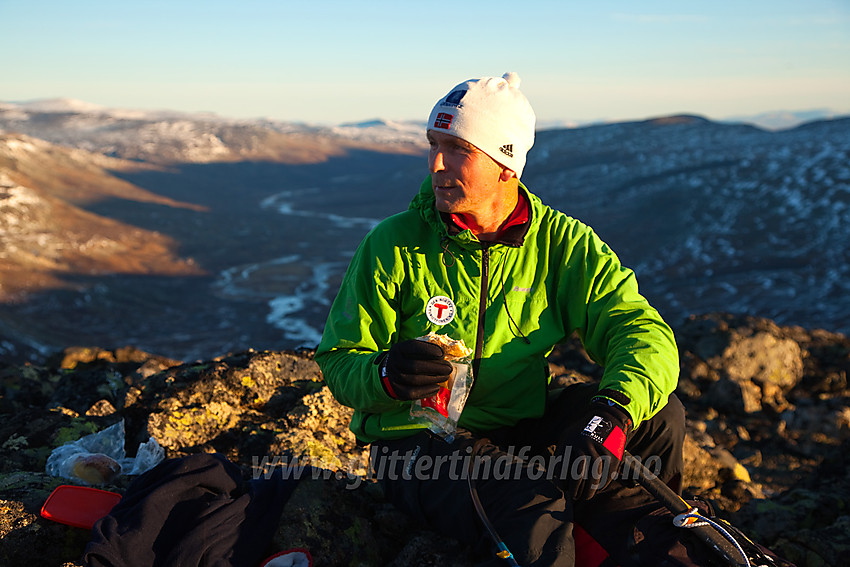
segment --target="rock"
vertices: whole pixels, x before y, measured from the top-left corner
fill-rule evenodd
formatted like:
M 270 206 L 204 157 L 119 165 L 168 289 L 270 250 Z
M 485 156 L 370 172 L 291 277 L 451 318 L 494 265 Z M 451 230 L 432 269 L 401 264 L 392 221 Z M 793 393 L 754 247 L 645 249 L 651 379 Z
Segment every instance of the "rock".
M 384 500 L 382 493 L 375 483 L 369 483 L 352 490 L 350 484 L 341 480 L 327 480 L 322 482 L 302 482 L 286 506 L 286 521 L 282 521 L 274 542 L 278 548 L 297 547 L 306 548 L 325 565 L 350 565 L 355 558 L 358 565 L 471 565 L 467 556 L 468 552 L 456 543 L 423 529 Z M 411 541 L 428 542 L 411 550 Z
M 4 565 L 63 565 L 71 559 L 80 555 L 89 538 L 89 531 L 76 529 L 44 520 L 20 501 L 0 499 L 0 554 L 0 561 Z M 51 545 L 36 545 L 47 542 Z
M 107 399 L 101 399 L 89 408 L 84 414 L 88 416 L 108 416 L 116 413 L 115 407 Z
M 708 450 L 695 441 L 691 435 L 687 435 L 685 439 L 685 449 L 684 453 L 685 463 L 685 470 L 683 484 L 687 492 L 704 494 L 714 489 L 718 481 L 719 465 L 712 457 Z
M 750 380 L 734 380 L 727 378 L 722 378 L 707 387 L 704 393 L 705 403 L 722 410 L 746 414 L 759 412 L 763 409 L 762 402 L 762 389 L 754 382 Z
M 368 449 L 357 445 L 347 426 L 352 411 L 334 401 L 310 352 L 244 352 L 186 365 L 130 349 L 69 349 L 44 366 L 27 364 L 0 368 L 0 565 L 78 565 L 89 532 L 44 520 L 38 511 L 54 487 L 66 481 L 46 476 L 43 466 L 52 449 L 125 419 L 128 453 L 152 434 L 165 448 L 167 458 L 217 451 L 239 466 L 247 480 L 286 464 L 312 464 L 287 506 L 274 540 L 275 548 L 307 547 L 320 565 L 349 565 L 353 559 L 361 565 L 472 565 L 469 549 L 429 531 L 388 505 L 374 481 L 367 477 Z M 838 564 L 845 555 L 850 491 L 844 471 L 850 463 L 829 461 L 828 455 L 850 455 L 850 396 L 845 375 L 850 368 L 850 342 L 843 335 L 778 326 L 767 320 L 715 314 L 690 319 L 678 330 L 682 370 L 678 392 L 687 408 L 684 493 L 714 499 L 723 515 L 764 544 L 799 560 L 799 565 Z M 603 372 L 588 359 L 575 338 L 550 356 L 554 386 L 597 380 Z M 132 479 L 124 474 L 102 488 L 124 492 Z M 763 360 L 762 347 L 777 357 L 775 363 Z
M 751 336 L 738 336 L 736 341 L 730 341 L 730 344 L 721 355 L 720 363 L 731 380 L 736 381 L 752 380 L 763 385 L 769 384 L 778 386 L 784 390 L 790 390 L 801 380 L 803 368 L 801 347 L 794 341 L 766 331 L 760 331 Z
M 680 331 L 680 348 L 690 353 L 685 359 L 685 371 L 690 375 L 687 384 L 694 380 L 708 385 L 703 391 L 706 404 L 738 413 L 757 413 L 766 406 L 779 413 L 789 406 L 783 394 L 789 391 L 803 379 L 803 351 L 798 343 L 772 321 L 750 317 L 713 314 L 689 319 Z
M 831 453 L 815 472 L 801 481 L 798 485 L 773 499 L 754 499 L 745 504 L 735 515 L 736 521 L 751 526 L 752 536 L 776 542 L 775 550 L 800 566 L 845 564 L 847 555 L 850 550 L 850 510 L 847 497 L 850 492 L 850 478 L 846 472 L 850 466 L 850 442 L 844 442 L 836 451 Z

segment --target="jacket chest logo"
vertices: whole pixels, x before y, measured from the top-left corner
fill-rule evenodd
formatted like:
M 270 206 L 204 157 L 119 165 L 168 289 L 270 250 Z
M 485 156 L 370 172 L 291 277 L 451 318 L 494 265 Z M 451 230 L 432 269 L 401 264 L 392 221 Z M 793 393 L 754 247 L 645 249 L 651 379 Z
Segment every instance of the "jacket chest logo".
M 456 313 L 456 309 L 455 305 L 451 299 L 445 296 L 433 296 L 428 302 L 426 306 L 426 316 L 431 323 L 442 326 L 447 324 L 453 320 Z

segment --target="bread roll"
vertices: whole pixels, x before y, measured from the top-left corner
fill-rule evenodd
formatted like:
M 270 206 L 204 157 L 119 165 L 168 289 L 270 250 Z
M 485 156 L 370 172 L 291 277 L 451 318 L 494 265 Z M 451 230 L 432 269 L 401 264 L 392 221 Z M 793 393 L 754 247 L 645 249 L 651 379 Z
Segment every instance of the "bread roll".
M 432 332 L 427 335 L 419 338 L 421 339 L 440 346 L 444 353 L 444 359 L 451 362 L 465 358 L 472 354 L 472 349 L 467 348 L 462 340 L 456 340 L 451 338 L 446 335 L 442 335 Z M 448 380 L 440 384 L 441 387 L 451 390 L 453 387 L 456 370 L 453 365 L 452 373 Z
M 72 469 L 73 475 L 90 484 L 103 484 L 111 481 L 120 474 L 121 470 L 120 464 L 110 457 L 104 454 L 85 454 L 78 457 L 74 460 Z
M 472 354 L 472 349 L 467 348 L 462 340 L 456 340 L 451 338 L 446 335 L 442 335 L 432 332 L 421 338 L 428 342 L 439 345 L 444 350 L 445 359 L 451 361 L 467 357 Z

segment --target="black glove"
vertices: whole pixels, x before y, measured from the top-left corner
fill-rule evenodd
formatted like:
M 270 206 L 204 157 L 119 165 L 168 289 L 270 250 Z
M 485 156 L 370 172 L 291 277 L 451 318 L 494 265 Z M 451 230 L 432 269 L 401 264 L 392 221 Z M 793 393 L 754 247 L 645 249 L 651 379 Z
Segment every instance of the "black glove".
M 626 445 L 632 433 L 632 420 L 628 413 L 621 407 L 603 398 L 595 398 L 576 429 L 567 434 L 563 447 L 571 446 L 569 461 L 562 464 L 570 469 L 561 475 L 564 480 L 563 490 L 575 500 L 589 500 L 599 491 L 605 488 L 616 475 L 620 467 Z
M 448 380 L 452 372 L 452 365 L 444 359 L 444 352 L 440 346 L 420 340 L 412 339 L 394 344 L 390 349 L 380 368 L 381 381 L 388 395 L 399 400 L 412 400 L 430 397 L 439 391 L 439 384 Z

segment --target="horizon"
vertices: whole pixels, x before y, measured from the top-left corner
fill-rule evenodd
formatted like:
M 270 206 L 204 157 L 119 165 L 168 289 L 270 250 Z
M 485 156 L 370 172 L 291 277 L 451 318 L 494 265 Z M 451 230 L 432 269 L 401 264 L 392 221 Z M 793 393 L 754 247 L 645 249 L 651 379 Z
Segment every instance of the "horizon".
M 31 112 L 58 113 L 73 112 L 79 113 L 102 112 L 124 118 L 160 119 L 164 117 L 183 117 L 200 120 L 209 119 L 227 122 L 269 122 L 314 128 L 332 128 L 384 126 L 426 126 L 426 120 L 394 120 L 376 116 L 358 121 L 345 121 L 333 124 L 285 121 L 266 118 L 242 118 L 218 114 L 210 111 L 186 111 L 163 108 L 151 109 L 112 107 L 66 97 L 56 97 L 18 101 L 0 100 L 0 111 L 4 104 L 16 106 Z M 762 112 L 747 116 L 713 117 L 692 113 L 678 113 L 612 120 L 580 121 L 576 122 L 560 120 L 545 122 L 537 121 L 536 131 L 565 128 L 569 129 L 590 127 L 608 124 L 650 121 L 680 116 L 690 116 L 716 123 L 737 124 L 747 124 L 767 130 L 785 130 L 816 121 L 850 118 L 850 111 L 844 113 L 825 108 L 789 110 L 785 109 Z
M 709 6 L 659 1 L 629 3 L 606 1 L 591 5 L 540 0 L 525 3 L 519 13 L 506 2 L 469 2 L 445 14 L 426 3 L 371 2 L 369 11 L 342 1 L 318 1 L 306 6 L 301 3 L 256 0 L 235 5 L 225 2 L 129 2 L 114 4 L 100 0 L 71 4 L 49 0 L 8 0 L 0 4 L 0 17 L 9 26 L 0 43 L 14 57 L 6 66 L 0 88 L 0 101 L 70 99 L 114 109 L 211 113 L 224 118 L 330 125 L 351 124 L 377 119 L 395 122 L 423 122 L 435 101 L 456 84 L 469 78 L 517 71 L 540 124 L 585 125 L 689 114 L 720 122 L 766 114 L 820 111 L 839 116 L 850 114 L 850 2 L 817 0 L 804 4 L 792 1 L 717 2 Z M 491 32 L 503 28 L 507 16 L 516 37 Z M 456 34 L 441 33 L 456 22 L 465 24 Z

